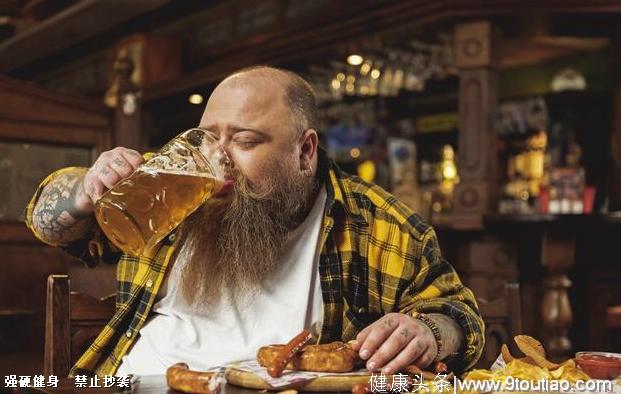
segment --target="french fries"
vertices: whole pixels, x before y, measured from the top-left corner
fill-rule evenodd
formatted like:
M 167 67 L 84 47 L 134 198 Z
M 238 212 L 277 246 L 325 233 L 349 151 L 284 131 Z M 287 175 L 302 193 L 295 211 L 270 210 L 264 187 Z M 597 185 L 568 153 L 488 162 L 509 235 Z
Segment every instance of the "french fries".
M 507 346 L 504 343 L 501 348 L 501 355 L 506 365 L 504 368 L 493 371 L 483 369 L 473 370 L 463 376 L 463 380 L 496 381 L 505 382 L 508 377 L 523 380 L 538 381 L 542 379 L 550 381 L 555 380 L 565 380 L 571 383 L 575 383 L 579 380 L 585 381 L 591 379 L 588 375 L 578 368 L 574 360 L 570 359 L 560 364 L 555 363 L 550 361 L 545 358 L 545 350 L 541 343 L 534 338 L 524 335 L 515 336 L 515 340 L 518 347 L 526 356 L 522 358 L 515 358 L 510 352 Z
M 545 357 L 545 350 L 542 344 L 534 338 L 526 335 L 519 335 L 514 338 L 516 343 L 518 347 L 526 356 L 531 358 L 536 365 L 546 368 L 550 370 L 556 369 L 560 367 L 560 365 L 547 360 Z

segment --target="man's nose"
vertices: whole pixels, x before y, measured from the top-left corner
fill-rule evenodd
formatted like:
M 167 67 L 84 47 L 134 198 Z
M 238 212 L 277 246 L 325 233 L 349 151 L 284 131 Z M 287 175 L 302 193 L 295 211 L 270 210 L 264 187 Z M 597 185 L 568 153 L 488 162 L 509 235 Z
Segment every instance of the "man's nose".
M 220 161 L 221 165 L 222 165 L 227 168 L 231 168 L 232 169 L 234 167 L 233 162 L 230 158 L 229 154 L 228 153 L 225 149 L 222 149 L 223 154 Z
M 234 164 L 229 147 L 229 145 L 225 139 L 221 139 L 217 142 L 220 146 L 223 153 L 223 156 L 221 160 L 221 164 L 222 164 L 229 168 L 234 168 Z

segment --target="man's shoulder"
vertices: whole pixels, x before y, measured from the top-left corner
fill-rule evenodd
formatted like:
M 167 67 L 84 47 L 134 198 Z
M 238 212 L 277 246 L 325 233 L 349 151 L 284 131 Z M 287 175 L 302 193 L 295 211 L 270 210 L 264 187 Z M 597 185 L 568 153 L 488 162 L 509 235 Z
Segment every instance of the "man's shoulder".
M 337 175 L 345 192 L 344 195 L 345 204 L 349 206 L 349 211 L 358 211 L 360 214 L 370 226 L 377 225 L 381 222 L 390 225 L 395 226 L 402 232 L 407 232 L 418 239 L 422 239 L 425 233 L 431 230 L 431 226 L 426 223 L 419 215 L 393 195 L 381 187 L 377 185 L 369 183 L 357 176 L 341 172 Z

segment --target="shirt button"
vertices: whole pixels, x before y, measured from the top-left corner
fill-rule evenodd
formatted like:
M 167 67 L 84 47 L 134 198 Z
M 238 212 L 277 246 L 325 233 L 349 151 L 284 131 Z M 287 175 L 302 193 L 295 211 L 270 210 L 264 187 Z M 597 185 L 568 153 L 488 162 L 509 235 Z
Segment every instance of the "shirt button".
M 174 233 L 172 234 L 170 234 L 168 238 L 170 242 L 173 242 L 174 241 L 176 237 Z
M 148 279 L 146 282 L 146 284 L 145 284 L 147 288 L 151 288 L 153 284 L 153 280 L 152 279 Z
M 126 337 L 130 338 L 132 335 L 132 330 L 130 329 L 131 330 L 127 330 L 125 334 L 126 336 Z

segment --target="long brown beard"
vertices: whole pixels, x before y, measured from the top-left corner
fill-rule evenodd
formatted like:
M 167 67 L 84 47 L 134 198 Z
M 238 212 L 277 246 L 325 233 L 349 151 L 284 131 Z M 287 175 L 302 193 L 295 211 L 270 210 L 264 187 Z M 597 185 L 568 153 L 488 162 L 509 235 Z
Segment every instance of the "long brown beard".
M 189 304 L 200 309 L 214 305 L 219 298 L 225 294 L 240 305 L 255 293 L 275 269 L 290 231 L 298 226 L 305 219 L 316 197 L 318 186 L 315 179 L 304 176 L 292 166 L 273 161 L 265 170 L 265 174 L 271 174 L 267 183 L 258 191 L 245 177 L 235 173 L 235 186 L 229 199 L 213 199 L 200 208 L 185 221 L 180 229 L 183 242 L 182 252 L 187 260 L 182 269 L 181 286 L 183 295 Z

